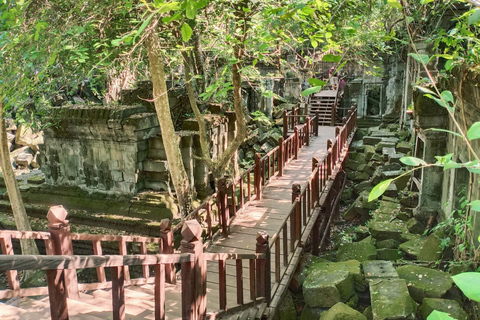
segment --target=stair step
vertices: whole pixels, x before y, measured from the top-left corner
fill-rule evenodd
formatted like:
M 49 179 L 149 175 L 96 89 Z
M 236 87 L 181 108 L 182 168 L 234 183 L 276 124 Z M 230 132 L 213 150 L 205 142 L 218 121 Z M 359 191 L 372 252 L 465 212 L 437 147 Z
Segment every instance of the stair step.
M 258 312 L 258 308 L 256 307 L 252 307 L 250 310 L 248 317 L 248 320 L 255 320 L 257 312 Z
M 247 310 L 242 311 L 238 319 L 239 320 L 247 320 L 249 315 L 249 309 L 245 309 Z

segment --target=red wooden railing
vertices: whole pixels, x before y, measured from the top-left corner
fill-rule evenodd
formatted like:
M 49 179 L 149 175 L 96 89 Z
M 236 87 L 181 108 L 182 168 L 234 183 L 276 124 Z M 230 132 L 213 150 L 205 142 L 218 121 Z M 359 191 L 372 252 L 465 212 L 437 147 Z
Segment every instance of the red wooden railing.
M 217 193 L 189 215 L 189 219 L 182 224 L 182 235 L 181 252 L 191 255 L 173 256 L 173 231 L 168 220 L 162 221 L 159 238 L 120 236 L 71 234 L 62 206 L 52 207 L 47 216 L 49 220 L 49 232 L 0 231 L 0 242 L 3 254 L 0 258 L 0 271 L 5 269 L 11 289 L 0 291 L 0 299 L 20 295 L 28 295 L 27 289 L 19 289 L 16 270 L 47 270 L 48 288 L 51 304 L 52 319 L 64 319 L 68 312 L 65 300 L 67 295 L 75 299 L 79 289 L 86 290 L 111 287 L 114 319 L 125 319 L 123 286 L 136 283 L 130 280 L 128 265 L 142 265 L 143 277 L 137 283 L 149 282 L 149 265 L 155 265 L 155 286 L 156 316 L 163 320 L 165 295 L 161 288 L 167 283 L 175 281 L 172 263 L 181 262 L 182 284 L 182 318 L 187 319 L 195 318 L 206 313 L 206 260 L 218 260 L 219 276 L 219 310 L 225 310 L 227 301 L 226 290 L 226 259 L 236 259 L 237 303 L 244 303 L 242 276 L 244 260 L 249 260 L 250 286 L 250 299 L 264 297 L 267 302 L 275 304 L 278 300 L 273 301 L 272 296 L 285 280 L 286 268 L 290 266 L 290 261 L 301 249 L 308 236 L 312 233 L 313 252 L 317 253 L 328 234 L 331 220 L 338 207 L 338 200 L 345 177 L 341 173 L 341 166 L 356 128 L 357 109 L 355 105 L 349 112 L 342 127 L 336 129 L 336 138 L 327 142 L 327 154 L 321 159 L 312 159 L 312 172 L 304 185 L 294 184 L 292 190 L 292 206 L 287 218 L 270 240 L 267 233 L 257 233 L 257 249 L 255 255 L 203 254 L 202 227 L 197 221 L 202 222 L 202 212 L 206 212 L 207 236 L 212 237 L 212 208 L 215 195 L 219 221 L 224 233 L 228 232 L 228 225 L 238 212 L 252 200 L 261 198 L 261 188 L 275 175 L 282 175 L 284 166 L 289 160 L 297 157 L 299 148 L 308 144 L 310 136 L 319 132 L 315 119 L 306 118 L 303 125 L 295 127 L 294 134 L 286 139 L 280 139 L 277 147 L 262 157 L 256 154 L 256 165 L 228 184 L 224 178 L 219 181 Z M 33 239 L 44 240 L 47 256 L 22 257 L 13 255 L 12 239 Z M 77 284 L 75 268 L 97 267 L 98 284 Z M 73 240 L 91 242 L 95 256 L 73 256 Z M 118 243 L 120 256 L 102 256 L 102 241 L 113 241 Z M 127 255 L 127 242 L 140 242 L 140 255 Z M 160 255 L 146 255 L 146 245 L 151 242 L 159 244 Z M 106 283 L 104 267 L 112 267 L 112 282 Z M 275 279 L 273 289 L 269 273 L 273 262 Z M 40 294 L 41 288 L 34 288 L 36 295 Z M 252 191 L 252 173 L 254 173 L 254 186 Z M 243 191 L 247 182 L 247 194 Z

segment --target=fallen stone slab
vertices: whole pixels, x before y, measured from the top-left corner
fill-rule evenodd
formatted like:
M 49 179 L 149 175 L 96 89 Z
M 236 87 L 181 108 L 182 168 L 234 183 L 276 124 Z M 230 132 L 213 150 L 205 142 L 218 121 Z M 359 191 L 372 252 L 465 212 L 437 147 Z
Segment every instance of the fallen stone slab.
M 378 280 L 370 282 L 370 291 L 373 320 L 407 319 L 411 320 L 415 319 L 416 305 L 409 294 L 405 280 L 401 279 L 378 279 Z
M 442 242 L 446 237 L 442 230 L 437 230 L 437 231 L 428 236 L 423 245 L 419 253 L 418 258 L 423 261 L 435 261 L 439 260 L 442 256 L 443 251 L 441 247 Z
M 392 164 L 396 164 L 403 165 L 403 164 L 400 160 L 400 158 L 404 157 L 406 155 L 403 153 L 399 153 L 398 154 L 398 150 L 396 150 L 397 153 L 395 154 L 390 154 L 388 160 L 389 163 Z
M 401 221 L 393 221 L 391 222 L 370 222 L 369 227 L 370 232 L 374 238 L 378 241 L 392 239 L 397 241 L 401 241 L 401 234 L 408 232 L 405 222 Z
M 366 318 L 363 314 L 356 310 L 343 303 L 337 303 L 331 308 L 327 311 L 321 314 L 320 320 L 347 320 L 345 319 L 352 320 L 366 320 Z
M 425 225 L 420 221 L 415 218 L 412 218 L 407 221 L 407 227 L 409 231 L 410 232 L 416 234 L 423 234 L 423 233 L 425 229 Z
M 377 249 L 377 255 L 376 259 L 380 260 L 384 260 L 395 261 L 401 259 L 402 257 L 401 253 L 396 249 L 383 248 L 381 249 Z
M 396 249 L 398 248 L 400 244 L 399 241 L 397 241 L 392 239 L 388 239 L 386 240 L 378 241 L 376 244 L 377 249 L 387 248 L 390 249 Z
M 353 277 L 346 271 L 335 271 L 337 272 L 318 274 L 320 273 L 311 273 L 305 280 L 303 287 L 303 291 L 305 302 L 308 306 L 326 308 L 331 307 L 339 302 L 346 302 L 355 294 Z
M 383 137 L 387 138 L 387 137 L 391 138 L 395 138 L 396 136 L 397 135 L 393 132 L 381 130 L 377 131 L 374 131 L 370 133 L 370 136 L 377 137 Z
M 364 148 L 364 152 L 365 158 L 367 161 L 371 160 L 371 158 L 375 155 L 376 151 L 374 146 L 372 145 L 365 145 Z
M 402 153 L 407 154 L 407 153 L 412 151 L 412 146 L 409 142 L 403 141 L 399 141 L 396 146 L 396 150 L 398 153 Z
M 382 156 L 384 157 L 385 161 L 389 161 L 388 160 L 390 156 L 391 155 L 396 153 L 395 148 L 384 147 L 382 150 Z
M 398 196 L 398 189 L 395 183 L 391 183 L 387 188 L 384 193 L 386 195 L 391 197 L 395 197 Z
M 421 303 L 425 297 L 432 298 L 442 298 L 453 285 L 453 281 L 450 275 L 442 271 L 432 269 L 413 265 L 407 265 L 396 268 L 400 278 L 404 279 L 407 283 L 410 294 L 416 302 Z
M 306 273 L 306 276 L 314 275 L 312 276 L 330 273 L 334 273 L 338 271 L 345 271 L 349 273 L 353 277 L 355 284 L 356 289 L 361 291 L 366 289 L 365 284 L 361 270 L 361 266 L 360 262 L 356 260 L 352 260 L 340 262 L 332 262 L 321 259 L 323 260 L 318 260 L 310 265 L 305 273 Z
M 297 319 L 302 320 L 317 320 L 320 318 L 321 314 L 325 312 L 327 310 L 323 308 L 312 308 L 307 305 L 306 304 L 299 318 Z M 283 316 L 279 318 L 283 320 Z
M 407 241 L 403 243 L 399 246 L 400 251 L 404 252 L 408 258 L 410 258 L 414 260 L 418 260 L 419 258 L 420 252 L 423 247 L 425 242 L 425 238 L 423 236 L 417 235 L 415 235 L 419 237 L 414 237 L 410 240 Z
M 426 320 L 432 311 L 436 310 L 444 312 L 448 314 L 453 318 L 457 320 L 467 320 L 468 318 L 466 313 L 457 301 L 453 300 L 432 298 L 424 298 L 420 310 L 421 315 L 422 319 Z
M 364 137 L 363 138 L 363 145 L 365 146 L 369 145 L 374 146 L 381 142 L 382 141 L 382 137 L 366 136 Z
M 377 254 L 377 250 L 374 245 L 369 242 L 361 241 L 362 242 L 345 243 L 339 246 L 337 256 L 338 261 L 342 261 L 355 260 L 362 262 L 363 261 L 376 259 Z
M 365 279 L 369 284 L 373 280 L 381 279 L 385 279 L 400 278 L 394 267 L 391 261 L 377 260 L 372 261 L 366 261 L 362 263 L 363 269 L 364 271 Z

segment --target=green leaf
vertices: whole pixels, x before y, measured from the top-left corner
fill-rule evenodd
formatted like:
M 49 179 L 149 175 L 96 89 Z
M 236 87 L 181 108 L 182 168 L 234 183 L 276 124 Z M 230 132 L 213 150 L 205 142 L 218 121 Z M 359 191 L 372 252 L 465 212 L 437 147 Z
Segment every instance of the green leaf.
M 406 156 L 401 158 L 400 157 L 400 161 L 406 165 L 409 166 L 417 166 L 422 165 L 424 166 L 428 164 L 423 160 L 415 157 Z
M 327 54 L 322 57 L 322 61 L 327 62 L 332 62 L 337 63 L 341 61 L 342 57 L 343 56 L 328 54 Z
M 385 180 L 376 185 L 371 191 L 369 195 L 368 200 L 369 202 L 374 200 L 381 196 L 387 189 L 392 181 L 394 180 L 392 179 L 387 179 L 389 180 Z
M 467 132 L 467 137 L 470 141 L 472 140 L 479 139 L 480 137 L 480 121 L 477 121 L 471 126 Z
M 462 166 L 461 164 L 454 162 L 456 161 L 451 160 L 447 162 L 444 166 L 444 171 L 450 169 L 457 168 L 461 168 Z
M 447 313 L 436 310 L 433 310 L 427 318 L 427 320 L 457 320 L 453 318 Z
M 435 0 L 421 0 L 421 4 L 424 5 L 432 2 Z
M 327 84 L 328 83 L 319 79 L 313 78 L 309 78 L 308 82 L 313 86 L 323 86 Z
M 435 95 L 437 94 L 433 91 L 427 88 L 420 86 L 414 86 L 414 88 L 422 92 L 423 93 L 428 94 Z
M 480 20 L 480 10 L 475 10 L 475 12 L 469 17 L 468 22 L 469 24 L 473 24 Z
M 403 9 L 402 5 L 401 4 L 398 0 L 387 0 L 387 3 L 394 8 L 401 10 Z
M 435 131 L 444 132 L 452 134 L 461 138 L 463 138 L 463 136 L 461 134 L 454 132 L 450 130 L 435 128 L 428 128 L 430 129 L 425 129 L 425 131 Z
M 306 97 L 311 94 L 316 93 L 320 91 L 321 91 L 321 90 L 323 86 L 316 86 L 309 88 L 303 91 L 302 94 L 303 97 Z
M 195 0 L 187 0 L 186 3 L 186 15 L 188 19 L 194 19 L 196 14 L 196 10 Z
M 184 23 L 181 28 L 182 38 L 184 42 L 188 42 L 191 37 L 193 33 L 193 31 L 189 25 L 185 23 Z
M 142 24 L 138 30 L 137 33 L 137 35 L 141 35 L 142 33 L 148 25 L 149 24 L 151 20 L 154 15 L 154 13 L 150 14 L 147 18 Z
M 480 212 L 480 200 L 476 200 L 469 203 L 469 204 L 472 210 L 474 210 Z
M 465 272 L 451 277 L 455 283 L 460 289 L 464 294 L 466 296 L 470 299 L 475 301 L 480 302 L 480 273 L 476 272 Z
M 454 100 L 453 95 L 450 90 L 446 90 L 442 92 L 441 91 L 441 95 L 443 99 L 447 102 L 452 102 L 453 104 Z
M 448 72 L 449 71 L 453 69 L 453 60 L 448 60 L 445 64 L 445 68 Z
M 418 62 L 420 63 L 427 64 L 429 62 L 430 58 L 428 55 L 424 54 L 409 53 L 408 55 L 410 56 Z

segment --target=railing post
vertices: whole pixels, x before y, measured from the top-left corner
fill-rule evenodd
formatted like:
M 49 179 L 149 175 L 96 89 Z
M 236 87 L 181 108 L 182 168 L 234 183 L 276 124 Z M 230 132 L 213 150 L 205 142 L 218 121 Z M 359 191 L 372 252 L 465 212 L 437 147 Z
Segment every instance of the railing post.
M 202 228 L 197 220 L 189 220 L 184 222 L 181 233 L 182 234 L 181 249 L 181 253 L 189 253 L 195 256 L 194 262 L 186 262 L 181 264 L 182 290 L 182 319 L 188 319 L 195 320 L 204 318 L 206 314 L 206 268 L 205 261 L 203 257 Z
M 305 103 L 304 108 L 304 115 L 308 115 L 308 103 Z
M 283 135 L 284 139 L 286 139 L 288 135 L 288 120 L 287 113 L 286 109 L 283 113 Z
M 261 254 L 265 254 L 265 259 L 256 259 L 256 277 L 257 281 L 256 288 L 257 292 L 257 297 L 261 297 L 264 296 L 268 307 L 270 305 L 271 299 L 271 263 L 269 241 L 269 236 L 267 232 L 263 231 L 258 231 L 256 238 L 256 253 Z
M 317 110 L 315 113 L 315 136 L 318 136 L 318 132 L 319 120 L 319 113 Z
M 3 254 L 6 255 L 14 255 L 14 252 L 11 237 L 9 234 L 8 236 L 6 236 L 0 237 L 0 246 Z M 18 278 L 18 274 L 17 270 L 10 270 L 6 272 L 9 287 L 13 290 L 19 290 L 20 286 Z
M 335 125 L 336 115 L 336 109 L 337 105 L 336 107 L 337 100 L 334 100 L 336 101 L 332 104 L 331 115 L 331 126 L 334 126 Z
M 50 233 L 55 255 L 74 255 L 69 222 L 66 218 L 69 213 L 60 205 L 58 206 L 51 206 L 47 214 L 47 218 L 49 222 L 48 227 Z M 77 277 L 76 270 L 64 270 L 64 276 L 66 293 L 68 298 L 79 300 L 78 282 Z
M 160 236 L 161 240 L 160 247 L 160 254 L 174 254 L 174 249 L 173 232 L 171 229 L 172 223 L 170 219 L 162 219 L 160 225 Z M 175 266 L 174 264 L 165 264 L 165 280 L 167 283 L 174 284 L 176 283 Z
M 281 137 L 279 138 L 278 147 L 279 147 L 278 152 L 278 160 L 277 158 L 278 164 L 278 176 L 283 176 L 285 156 L 284 139 L 285 138 Z
M 316 173 L 313 178 L 312 185 L 312 190 L 313 196 L 312 200 L 314 208 L 319 199 L 319 186 L 320 176 L 319 159 L 313 156 L 312 161 L 312 171 L 317 170 Z
M 291 219 L 291 228 L 290 232 L 291 240 L 291 251 L 293 252 L 295 249 L 295 243 L 300 240 L 300 238 L 298 230 L 300 230 L 301 226 L 300 217 L 301 202 L 299 196 L 300 198 L 301 192 L 301 185 L 298 183 L 294 183 L 292 186 L 292 203 L 293 203 L 297 200 L 298 200 L 297 204 L 295 206 L 295 211 L 293 215 L 290 219 Z
M 327 178 L 331 176 L 332 172 L 332 155 L 333 151 L 332 147 L 333 143 L 331 139 L 328 139 L 327 142 Z
M 298 127 L 295 127 L 294 130 L 293 146 L 294 148 L 294 159 L 298 159 L 299 145 L 299 134 Z
M 305 119 L 305 129 L 306 127 L 305 136 L 305 142 L 306 146 L 309 146 L 310 134 L 310 118 L 308 115 Z
M 254 187 L 256 196 L 256 200 L 261 200 L 262 190 L 262 176 L 261 159 L 261 155 L 258 153 L 256 153 L 255 156 L 254 178 Z
M 222 233 L 225 237 L 228 236 L 228 222 L 229 218 L 228 209 L 229 211 L 228 202 L 227 187 L 226 185 L 227 183 L 225 178 L 220 178 L 217 183 L 217 205 L 219 210 L 219 214 L 220 224 L 222 229 Z

